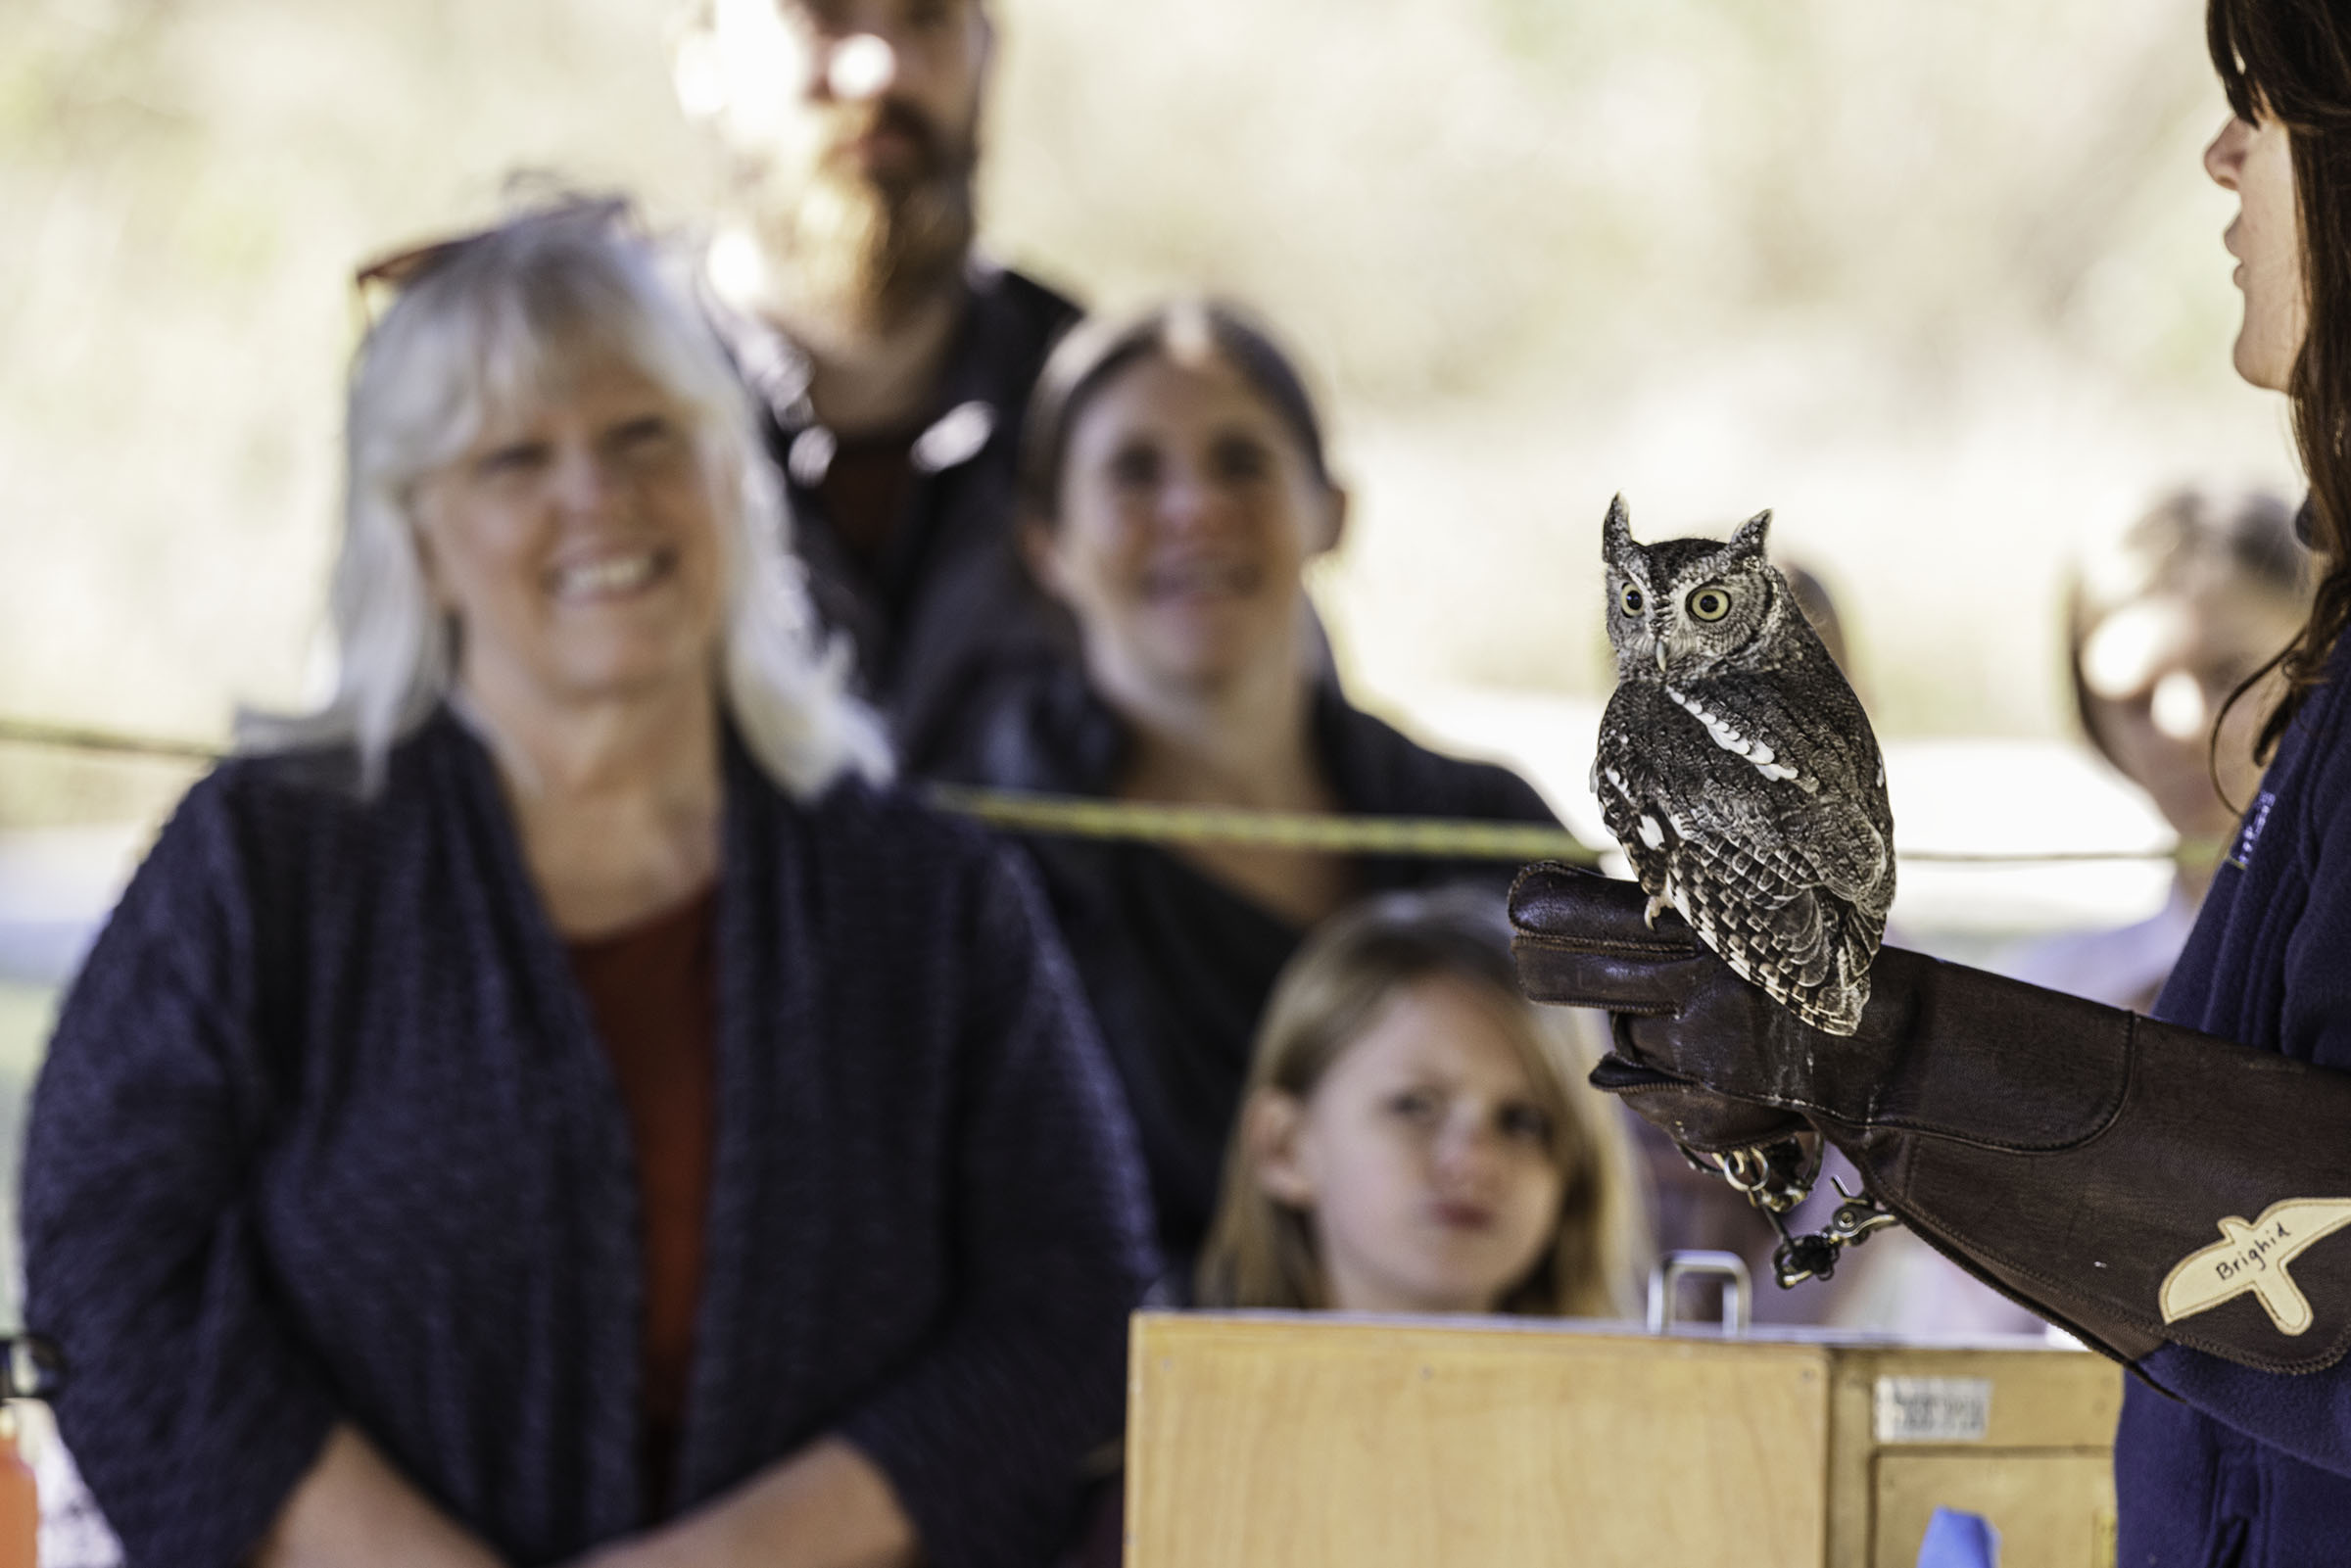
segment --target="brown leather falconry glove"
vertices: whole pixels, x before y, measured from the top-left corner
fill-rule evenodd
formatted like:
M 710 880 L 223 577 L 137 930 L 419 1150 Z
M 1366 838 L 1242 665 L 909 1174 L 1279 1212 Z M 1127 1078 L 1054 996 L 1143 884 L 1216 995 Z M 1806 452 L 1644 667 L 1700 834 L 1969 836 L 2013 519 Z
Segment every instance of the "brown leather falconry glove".
M 1859 1032 L 1844 1038 L 1806 1027 L 1713 957 L 1669 914 L 1649 928 L 1639 886 L 1555 864 L 1523 872 L 1510 897 L 1522 985 L 1533 1000 L 1609 1010 L 1616 1047 L 1593 1079 L 1693 1148 L 1723 1151 L 1807 1123 L 1851 1158 L 1875 1199 L 1972 1273 L 2121 1360 L 2135 1361 L 2170 1341 L 2267 1371 L 2308 1372 L 2335 1364 L 2351 1347 L 2351 1076 L 1897 948 L 1880 952 Z

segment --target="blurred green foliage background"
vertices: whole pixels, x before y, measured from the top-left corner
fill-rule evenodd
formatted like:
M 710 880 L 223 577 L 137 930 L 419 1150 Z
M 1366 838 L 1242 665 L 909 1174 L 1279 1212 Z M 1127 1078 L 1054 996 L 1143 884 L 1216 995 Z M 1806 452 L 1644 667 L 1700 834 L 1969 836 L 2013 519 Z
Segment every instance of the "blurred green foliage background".
M 1316 584 L 1343 661 L 1365 696 L 1396 706 L 1440 682 L 1594 692 L 1599 687 L 1597 521 L 1618 489 L 1652 538 L 1779 508 L 1778 546 L 1821 569 L 1847 602 L 1882 728 L 1896 733 L 2052 734 L 2063 728 L 2054 588 L 2065 547 L 2181 479 L 2292 481 L 2281 407 L 2229 373 L 2236 302 L 2218 236 L 2234 205 L 2202 177 L 2197 153 L 2225 112 L 2202 49 L 2197 0 L 1974 0 L 1962 7 L 1799 0 L 996 0 L 1001 55 L 988 127 L 984 224 L 995 252 L 1101 304 L 1199 286 L 1241 297 L 1287 329 L 1324 382 L 1358 524 Z M 691 223 L 705 194 L 701 152 L 670 102 L 662 0 L 0 0 L 0 712 L 217 738 L 236 700 L 290 702 L 304 692 L 335 525 L 339 376 L 356 333 L 349 270 L 370 253 L 488 217 L 511 168 L 636 188 L 661 218 Z M 0 812 L 72 812 L 75 789 L 20 775 Z

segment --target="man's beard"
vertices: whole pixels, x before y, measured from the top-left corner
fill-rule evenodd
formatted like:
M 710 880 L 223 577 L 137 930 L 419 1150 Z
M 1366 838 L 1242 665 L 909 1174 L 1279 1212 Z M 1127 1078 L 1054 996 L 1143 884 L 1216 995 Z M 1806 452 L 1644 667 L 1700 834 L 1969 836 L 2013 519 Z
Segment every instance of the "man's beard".
M 970 134 L 951 141 L 909 106 L 887 102 L 844 112 L 820 148 L 814 166 L 795 178 L 771 165 L 753 175 L 743 197 L 769 269 L 770 306 L 796 334 L 860 340 L 888 334 L 958 274 L 975 233 L 973 175 L 976 161 Z M 917 149 L 916 166 L 909 174 L 884 182 L 866 176 L 846 148 L 877 124 L 903 133 Z

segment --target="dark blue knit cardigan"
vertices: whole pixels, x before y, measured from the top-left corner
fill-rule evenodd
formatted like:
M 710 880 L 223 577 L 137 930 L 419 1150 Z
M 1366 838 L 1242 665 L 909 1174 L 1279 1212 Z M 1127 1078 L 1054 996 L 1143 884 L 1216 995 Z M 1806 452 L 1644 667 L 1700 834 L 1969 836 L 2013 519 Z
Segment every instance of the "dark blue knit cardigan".
M 638 1364 L 642 1267 L 629 1127 L 583 998 L 527 875 L 490 758 L 446 712 L 395 751 L 382 794 L 357 800 L 345 762 L 313 755 L 229 762 L 192 789 L 128 889 L 70 994 L 34 1098 L 23 1189 L 30 1324 L 61 1339 L 73 1372 L 58 1412 L 69 1444 L 135 1564 L 229 1568 L 254 1546 L 338 1419 L 353 1422 L 432 1498 L 514 1564 L 552 1563 L 640 1527 Z M 718 1120 L 695 1369 L 672 1497 L 690 1507 L 831 1432 L 877 1461 L 942 1568 L 1037 1563 L 1068 1526 L 1081 1455 L 1119 1430 L 1126 1314 L 1153 1268 L 1133 1140 L 1064 954 L 1027 876 L 979 834 L 853 782 L 795 807 L 731 742 L 719 908 Z

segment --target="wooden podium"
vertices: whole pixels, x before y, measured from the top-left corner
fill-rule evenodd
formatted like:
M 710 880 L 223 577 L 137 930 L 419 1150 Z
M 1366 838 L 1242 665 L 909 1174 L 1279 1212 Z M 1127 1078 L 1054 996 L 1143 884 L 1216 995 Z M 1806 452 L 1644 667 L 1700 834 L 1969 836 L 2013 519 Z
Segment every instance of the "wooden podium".
M 1572 1563 L 1580 1568 L 1912 1568 L 1931 1513 L 1941 1504 L 1986 1515 L 2002 1534 L 2001 1568 L 2104 1568 L 2114 1560 L 2110 1445 L 2121 1399 L 2121 1370 L 2101 1357 L 2019 1339 L 1933 1349 L 1801 1331 L 1649 1336 L 1616 1324 L 1342 1318 L 1323 1313 L 1138 1313 L 1131 1334 L 1127 1493 L 1127 1568 L 1514 1568 Z

